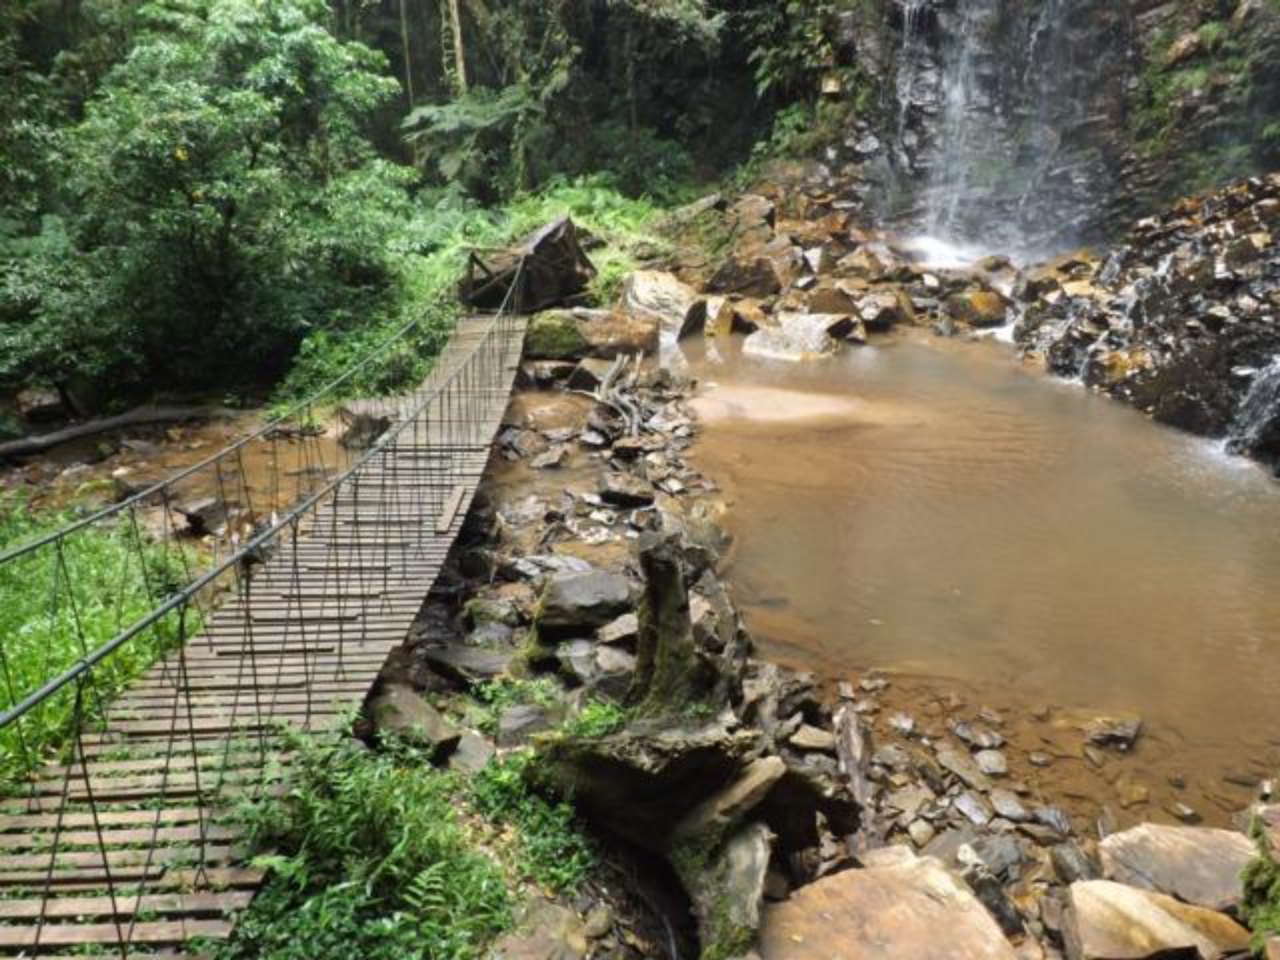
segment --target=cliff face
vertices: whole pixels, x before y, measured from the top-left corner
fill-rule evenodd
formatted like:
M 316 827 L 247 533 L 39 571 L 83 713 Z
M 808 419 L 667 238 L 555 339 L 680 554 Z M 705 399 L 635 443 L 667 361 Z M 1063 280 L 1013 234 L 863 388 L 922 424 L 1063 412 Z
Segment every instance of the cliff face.
M 1110 238 L 1136 217 L 1178 196 L 1280 164 L 1280 0 L 1019 0 L 858 0 L 838 22 L 844 45 L 874 82 L 876 94 L 854 120 L 844 146 L 845 158 L 869 184 L 876 210 L 887 223 L 993 249 L 1036 252 Z

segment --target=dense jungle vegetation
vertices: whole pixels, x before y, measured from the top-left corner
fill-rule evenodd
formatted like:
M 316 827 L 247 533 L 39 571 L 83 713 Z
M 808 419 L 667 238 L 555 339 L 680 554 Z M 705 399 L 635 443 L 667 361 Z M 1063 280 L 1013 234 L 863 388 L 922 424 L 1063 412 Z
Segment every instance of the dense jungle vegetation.
M 259 391 L 290 375 L 289 389 L 303 389 L 339 369 L 381 333 L 424 311 L 443 330 L 463 248 L 499 242 L 567 208 L 593 226 L 634 237 L 657 206 L 682 197 L 692 183 L 743 157 L 778 107 L 808 93 L 829 51 L 806 5 L 730 0 L 641 0 L 490 3 L 483 0 L 71 0 L 13 0 L 0 11 L 0 391 L 35 384 L 57 387 L 80 413 L 165 391 Z

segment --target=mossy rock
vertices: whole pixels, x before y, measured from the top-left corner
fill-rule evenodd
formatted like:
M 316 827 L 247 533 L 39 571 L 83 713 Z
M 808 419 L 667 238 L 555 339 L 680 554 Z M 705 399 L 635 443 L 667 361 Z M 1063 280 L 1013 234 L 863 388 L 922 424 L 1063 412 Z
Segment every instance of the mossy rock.
M 536 314 L 529 322 L 525 344 L 525 354 L 528 359 L 545 360 L 573 360 L 584 356 L 590 348 L 590 344 L 579 328 L 578 322 L 570 311 L 556 310 Z

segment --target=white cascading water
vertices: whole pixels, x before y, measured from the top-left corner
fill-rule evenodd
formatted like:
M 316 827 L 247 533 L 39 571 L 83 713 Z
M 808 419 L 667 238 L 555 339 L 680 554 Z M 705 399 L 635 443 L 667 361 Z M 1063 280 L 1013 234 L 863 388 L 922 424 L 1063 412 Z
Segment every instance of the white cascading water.
M 1063 95 L 1076 54 L 1067 32 L 1068 0 L 1046 0 L 1032 9 L 1006 0 L 965 0 L 950 10 L 928 0 L 901 0 L 903 29 L 896 86 L 898 104 L 896 156 L 899 173 L 916 181 L 919 201 L 912 221 L 916 235 L 907 244 L 922 260 L 939 267 L 961 266 L 994 252 L 1022 259 L 1047 253 L 1043 237 L 1054 232 L 1055 224 L 1069 219 L 1046 185 L 1058 165 L 1062 134 L 1058 126 L 1074 118 Z M 935 84 L 936 117 L 917 108 L 919 84 Z M 928 143 L 919 143 L 921 127 L 928 129 Z M 1058 238 L 1059 247 L 1074 238 Z
M 1276 356 L 1268 367 L 1258 372 L 1244 401 L 1240 407 L 1230 433 L 1228 449 L 1236 452 L 1256 454 L 1280 444 L 1280 356 Z

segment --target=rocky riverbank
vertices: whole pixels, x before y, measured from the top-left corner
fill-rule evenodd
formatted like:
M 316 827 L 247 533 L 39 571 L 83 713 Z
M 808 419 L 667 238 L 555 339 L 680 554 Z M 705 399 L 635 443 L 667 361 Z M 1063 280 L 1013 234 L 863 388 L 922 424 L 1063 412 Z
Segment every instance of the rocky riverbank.
M 532 750 L 537 782 L 570 795 L 594 828 L 645 876 L 629 908 L 602 892 L 549 907 L 559 920 L 508 938 L 494 953 L 505 957 L 687 956 L 780 958 L 876 957 L 1152 957 L 1178 950 L 1209 959 L 1242 952 L 1249 934 L 1238 922 L 1241 871 L 1256 851 L 1243 832 L 1195 826 L 1199 811 L 1170 803 L 1158 823 L 1118 830 L 1112 806 L 1149 810 L 1149 789 L 1125 762 L 1142 731 L 1139 717 L 1051 714 L 1022 718 L 958 697 L 904 697 L 895 678 L 872 671 L 827 682 L 759 660 L 723 577 L 718 491 L 688 460 L 699 428 L 689 404 L 698 386 L 682 375 L 673 342 L 695 356 L 736 349 L 760 357 L 802 359 L 825 355 L 913 323 L 952 333 L 1008 323 L 1029 281 L 1004 260 L 969 271 L 932 271 L 889 241 L 854 228 L 829 199 L 799 196 L 780 202 L 757 195 L 688 212 L 683 222 L 716 220 L 727 238 L 717 258 L 689 258 L 628 277 L 619 305 L 610 311 L 555 311 L 534 318 L 531 346 L 481 503 L 414 640 L 388 671 L 371 713 L 402 733 L 428 728 L 440 744 L 439 762 L 467 770 L 499 751 Z M 1041 776 L 1068 756 L 1114 771 L 1114 798 L 1055 793 Z M 626 357 L 666 343 L 667 364 L 639 364 Z M 1039 750 L 1008 730 L 1042 727 Z M 1272 784 L 1255 780 L 1259 803 L 1271 796 Z M 797 201 L 810 215 L 791 219 Z
M 1228 439 L 1232 451 L 1256 457 L 1280 469 L 1280 236 L 1280 175 L 1274 174 L 1181 202 L 1167 213 L 1140 221 L 1103 260 L 1080 253 L 1029 271 L 1022 287 L 1026 304 L 1015 335 L 1024 352 L 1057 375 L 1080 378 L 1085 384 L 1140 408 L 1159 421 L 1205 436 Z

